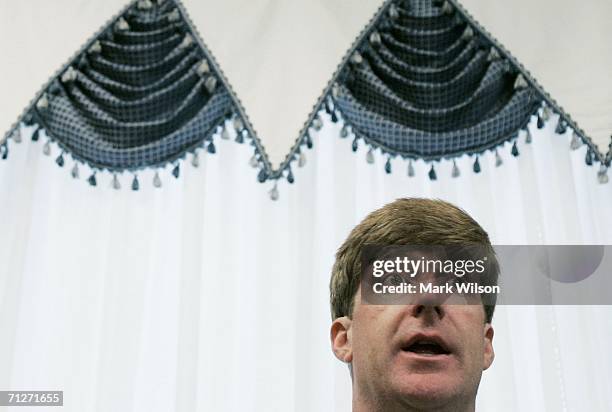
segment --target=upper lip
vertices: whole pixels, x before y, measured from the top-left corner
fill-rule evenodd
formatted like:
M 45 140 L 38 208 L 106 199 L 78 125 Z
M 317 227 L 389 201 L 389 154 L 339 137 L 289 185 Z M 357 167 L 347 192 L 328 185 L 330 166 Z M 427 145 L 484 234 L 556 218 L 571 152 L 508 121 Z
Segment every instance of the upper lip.
M 400 348 L 402 350 L 407 350 L 409 347 L 418 342 L 433 343 L 438 345 L 446 352 L 451 353 L 452 351 L 451 346 L 447 343 L 445 339 L 438 334 L 434 333 L 416 333 L 407 339 L 402 341 Z

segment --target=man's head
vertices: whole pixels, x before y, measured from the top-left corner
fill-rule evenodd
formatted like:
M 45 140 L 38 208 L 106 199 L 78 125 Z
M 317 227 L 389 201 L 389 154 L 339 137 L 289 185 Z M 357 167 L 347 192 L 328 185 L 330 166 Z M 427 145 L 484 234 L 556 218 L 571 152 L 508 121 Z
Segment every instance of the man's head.
M 448 245 L 479 244 L 493 252 L 487 233 L 464 211 L 446 202 L 426 199 L 400 199 L 372 213 L 354 228 L 337 253 L 330 284 L 332 319 L 331 335 L 333 352 L 341 360 L 350 364 L 353 381 L 353 402 L 355 410 L 425 410 L 429 409 L 442 410 L 451 406 L 450 410 L 472 409 L 482 372 L 490 366 L 494 357 L 492 345 L 493 331 L 491 324 L 494 306 L 474 305 L 446 305 L 428 301 L 427 295 L 416 295 L 408 305 L 373 305 L 362 303 L 360 294 L 361 250 L 366 245 Z

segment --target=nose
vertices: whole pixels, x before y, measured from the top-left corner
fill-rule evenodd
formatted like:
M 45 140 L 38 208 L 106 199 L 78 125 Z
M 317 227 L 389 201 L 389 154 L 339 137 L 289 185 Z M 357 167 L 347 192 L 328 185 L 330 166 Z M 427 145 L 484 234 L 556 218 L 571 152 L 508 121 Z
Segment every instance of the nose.
M 449 294 L 442 292 L 434 292 L 433 290 L 427 291 L 424 290 L 419 293 L 413 295 L 411 300 L 412 308 L 411 313 L 414 318 L 427 318 L 423 320 L 433 321 L 442 319 L 446 313 L 443 304 L 448 298 Z M 425 273 L 419 280 L 424 284 L 428 283 L 437 285 L 438 283 L 435 273 Z
M 427 321 L 434 321 L 441 320 L 445 315 L 445 309 L 442 303 L 444 299 L 442 299 L 431 294 L 423 294 L 415 298 L 417 299 L 413 303 L 411 313 L 414 318 L 422 318 Z
M 427 317 L 430 318 L 432 317 L 438 319 L 438 320 L 443 318 L 445 314 L 445 311 L 442 305 L 437 305 L 431 306 L 429 305 L 419 304 L 413 306 L 412 311 L 412 315 L 417 318 L 423 318 Z

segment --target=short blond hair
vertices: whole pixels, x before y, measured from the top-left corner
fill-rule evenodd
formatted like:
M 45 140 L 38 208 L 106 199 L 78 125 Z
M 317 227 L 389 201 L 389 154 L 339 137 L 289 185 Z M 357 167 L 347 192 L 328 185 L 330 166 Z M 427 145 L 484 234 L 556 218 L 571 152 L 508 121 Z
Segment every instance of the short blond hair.
M 337 252 L 330 283 L 330 299 L 332 319 L 344 316 L 352 316 L 354 297 L 359 287 L 361 267 L 361 253 L 363 246 L 368 244 L 389 245 L 431 245 L 442 244 L 446 245 L 481 244 L 494 259 L 495 255 L 487 233 L 480 225 L 463 210 L 445 201 L 419 198 L 401 198 L 371 213 L 353 229 Z M 492 319 L 495 305 L 484 305 L 486 321 L 490 323 Z M 497 273 L 494 273 L 494 283 L 497 284 Z

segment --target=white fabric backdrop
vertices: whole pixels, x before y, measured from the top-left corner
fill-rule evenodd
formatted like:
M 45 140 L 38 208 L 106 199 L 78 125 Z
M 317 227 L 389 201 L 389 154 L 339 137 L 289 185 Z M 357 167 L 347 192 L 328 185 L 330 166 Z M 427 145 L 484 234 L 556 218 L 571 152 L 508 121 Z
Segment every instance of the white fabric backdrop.
M 570 153 L 568 136 L 560 137 L 553 134 L 554 118 L 543 131 L 533 130 L 533 145 L 520 144 L 520 158 L 511 157 L 509 144 L 503 149 L 504 165 L 496 169 L 491 154 L 481 159 L 482 173 L 474 176 L 468 157 L 459 162 L 463 176 L 450 179 L 450 162 L 437 166 L 438 182 L 429 182 L 426 165 L 416 163 L 417 177 L 407 178 L 405 162 L 395 159 L 391 176 L 384 173 L 384 158 L 377 156 L 375 165 L 366 164 L 363 145 L 356 155 L 350 151 L 350 141 L 337 138 L 339 125 L 328 123 L 316 137 L 305 168 L 295 170 L 296 184 L 279 184 L 280 200 L 273 203 L 268 196 L 269 184 L 257 184 L 256 171 L 248 166 L 251 146 L 220 140 L 217 155 L 205 155 L 198 170 L 183 164 L 178 181 L 165 170 L 162 189 L 153 189 L 150 174 L 140 176 L 140 192 L 129 191 L 131 176 L 122 177 L 123 190 L 110 189 L 110 176 L 98 175 L 98 188 L 92 188 L 83 180 L 89 175 L 82 169 L 80 182 L 69 177 L 70 160 L 62 170 L 54 164 L 57 147 L 50 158 L 41 154 L 41 143 L 12 146 L 10 161 L 0 165 L 0 389 L 65 390 L 65 411 L 350 411 L 350 383 L 347 368 L 333 358 L 328 341 L 329 316 L 327 287 L 334 253 L 351 228 L 370 211 L 401 196 L 439 197 L 457 204 L 474 216 L 498 244 L 612 243 L 612 184 L 598 185 L 595 169 L 583 166 L 584 148 Z M 612 353 L 612 307 L 499 307 L 494 320 L 496 361 L 485 374 L 478 399 L 479 411 L 612 411 Z

